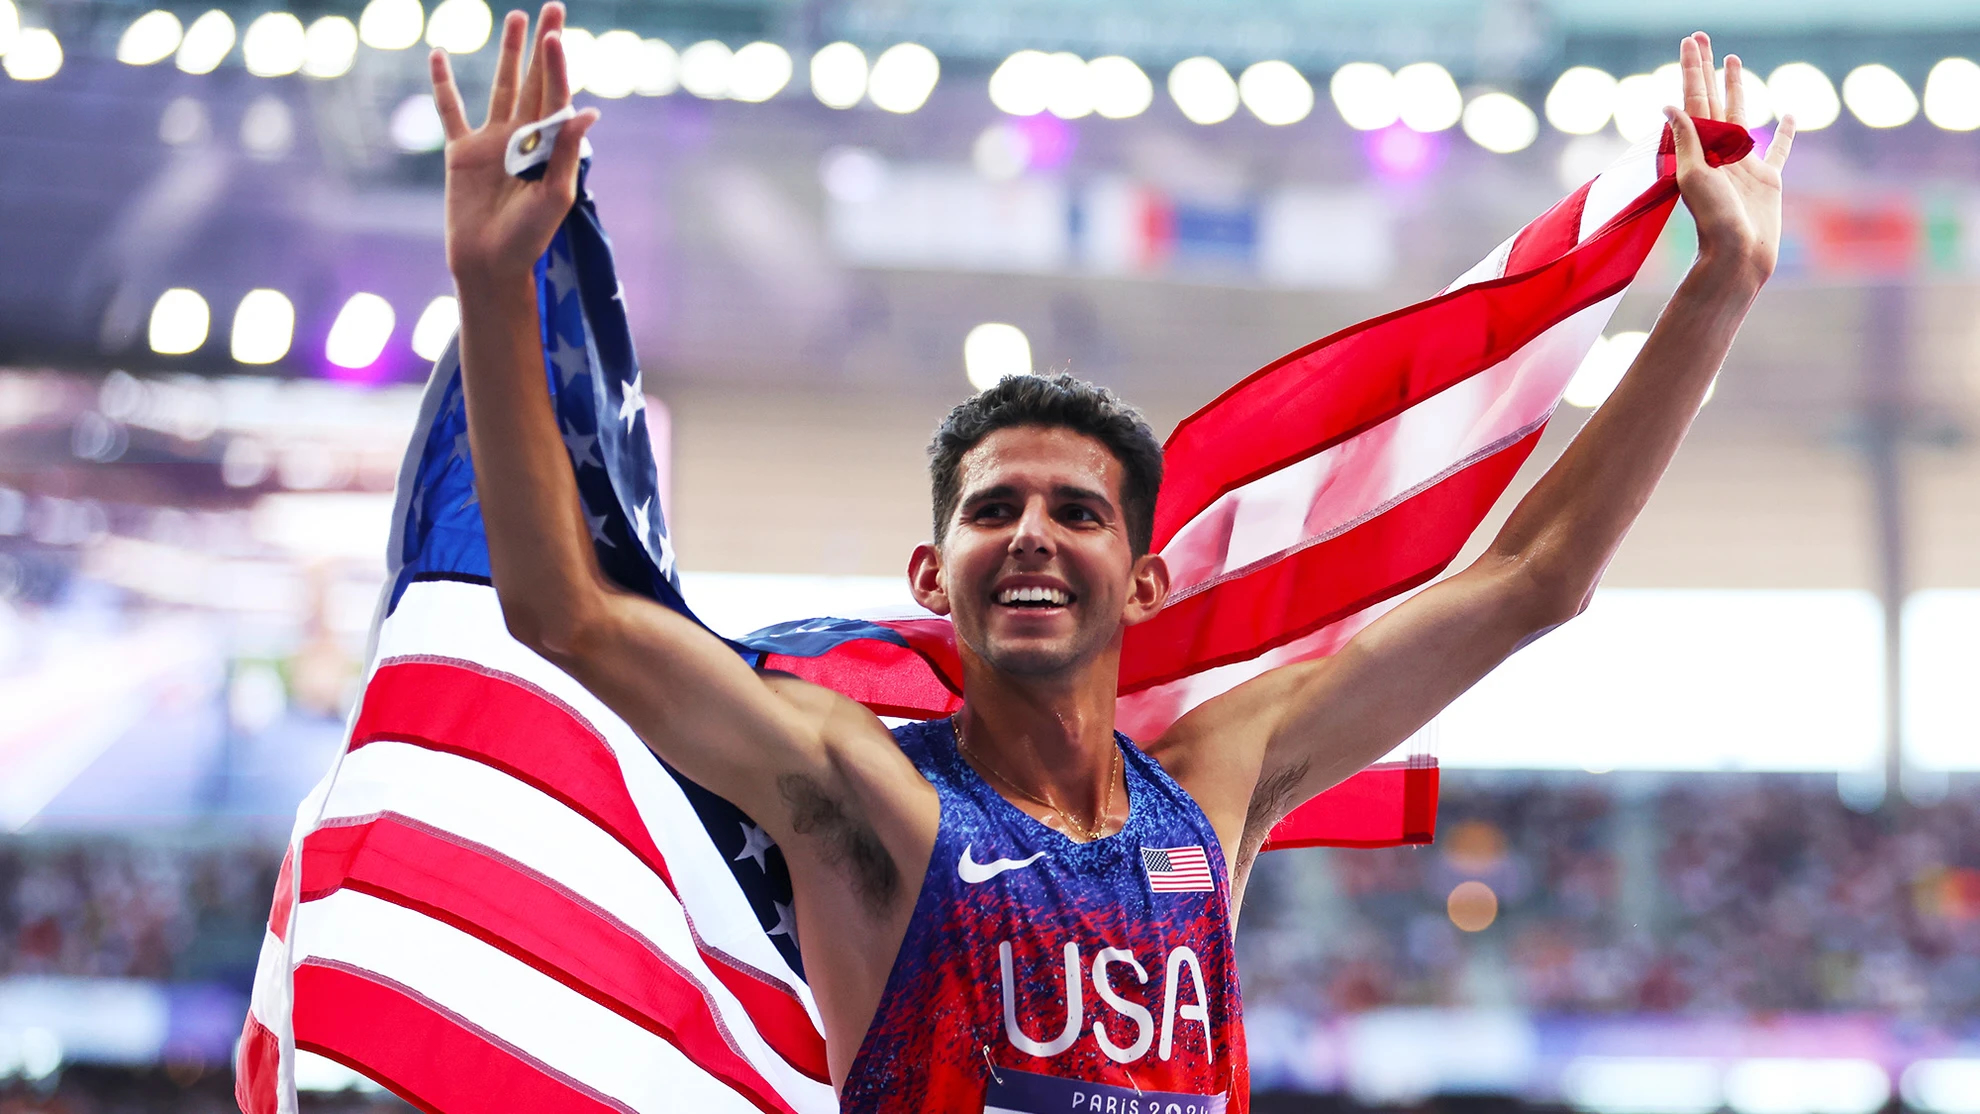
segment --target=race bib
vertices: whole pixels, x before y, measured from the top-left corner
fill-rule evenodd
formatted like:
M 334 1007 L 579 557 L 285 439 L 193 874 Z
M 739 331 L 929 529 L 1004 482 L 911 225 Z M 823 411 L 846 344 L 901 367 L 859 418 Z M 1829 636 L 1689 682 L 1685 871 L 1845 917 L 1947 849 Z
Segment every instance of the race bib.
M 1207 1096 L 1133 1089 L 1024 1072 L 997 1066 L 985 1096 L 984 1114 L 1225 1114 L 1227 1096 Z

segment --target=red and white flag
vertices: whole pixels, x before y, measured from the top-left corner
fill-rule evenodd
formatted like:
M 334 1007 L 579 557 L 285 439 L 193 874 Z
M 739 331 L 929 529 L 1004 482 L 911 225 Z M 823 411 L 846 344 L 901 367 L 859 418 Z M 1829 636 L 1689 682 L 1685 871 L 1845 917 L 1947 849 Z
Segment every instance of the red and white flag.
M 237 1095 L 246 1114 L 295 1112 L 297 1056 L 322 1056 L 359 1071 L 426 1111 L 835 1111 L 819 1020 L 795 944 L 782 856 L 740 811 L 657 762 L 633 732 L 579 684 L 508 637 L 491 585 L 465 436 L 457 361 L 451 350 L 437 366 L 400 484 L 390 568 L 361 705 L 337 763 L 300 807 L 275 896 L 237 1064 Z M 1261 370 L 1183 423 L 1171 438 L 1155 541 L 1176 572 L 1172 604 L 1130 633 L 1123 660 L 1121 725 L 1147 738 L 1193 705 L 1268 667 L 1332 653 L 1381 609 L 1443 570 L 1527 457 L 1567 382 L 1655 241 L 1677 198 L 1666 147 L 1643 146 L 1517 234 L 1439 297 L 1331 336 Z M 604 239 L 585 195 L 539 269 L 550 384 L 601 565 L 617 581 L 686 613 L 657 502 L 635 366 Z M 960 700 L 952 635 L 930 620 L 875 625 L 826 620 L 741 640 L 737 651 L 828 684 L 889 715 L 944 715 Z M 1289 817 L 1275 844 L 1384 845 L 1427 840 L 1434 818 L 1434 761 L 1365 771 Z M 1743 157 L 1752 142 L 1740 129 L 1697 122 L 1715 163 Z M 1164 876 L 1177 880 L 1198 867 L 1165 848 Z

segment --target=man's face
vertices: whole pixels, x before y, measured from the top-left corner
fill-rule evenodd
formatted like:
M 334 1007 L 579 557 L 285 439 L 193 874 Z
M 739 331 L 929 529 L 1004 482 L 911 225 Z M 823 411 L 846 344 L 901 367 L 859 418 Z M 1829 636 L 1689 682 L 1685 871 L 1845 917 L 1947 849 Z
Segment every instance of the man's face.
M 939 551 L 916 551 L 915 586 L 924 605 L 951 616 L 962 641 L 995 669 L 1015 676 L 1052 676 L 1089 661 L 1116 642 L 1123 625 L 1152 616 L 1167 585 L 1159 556 L 1134 559 L 1121 503 L 1124 467 L 1100 441 L 1069 429 L 1023 426 L 993 431 L 960 460 L 960 497 Z

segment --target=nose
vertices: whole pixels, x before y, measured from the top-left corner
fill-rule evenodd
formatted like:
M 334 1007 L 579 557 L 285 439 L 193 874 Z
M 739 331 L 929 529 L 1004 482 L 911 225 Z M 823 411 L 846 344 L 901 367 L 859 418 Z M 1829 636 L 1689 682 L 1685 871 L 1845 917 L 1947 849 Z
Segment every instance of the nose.
M 1009 552 L 1013 557 L 1049 556 L 1053 553 L 1054 545 L 1049 510 L 1043 498 L 1028 500 L 1017 522 L 1011 538 Z

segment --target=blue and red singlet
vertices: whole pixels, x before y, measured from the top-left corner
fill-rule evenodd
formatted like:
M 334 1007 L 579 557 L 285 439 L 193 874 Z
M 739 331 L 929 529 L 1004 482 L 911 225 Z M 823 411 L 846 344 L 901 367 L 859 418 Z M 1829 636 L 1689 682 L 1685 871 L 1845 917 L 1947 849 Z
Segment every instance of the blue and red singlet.
M 1119 736 L 1130 812 L 1120 832 L 1081 844 L 1014 807 L 959 756 L 951 720 L 936 720 L 899 727 L 895 738 L 941 796 L 940 827 L 921 892 L 871 1026 L 841 1090 L 841 1109 L 848 1114 L 1238 1114 L 1248 1108 L 1248 1077 L 1224 858 L 1216 836 L 1196 802 L 1124 736 Z

